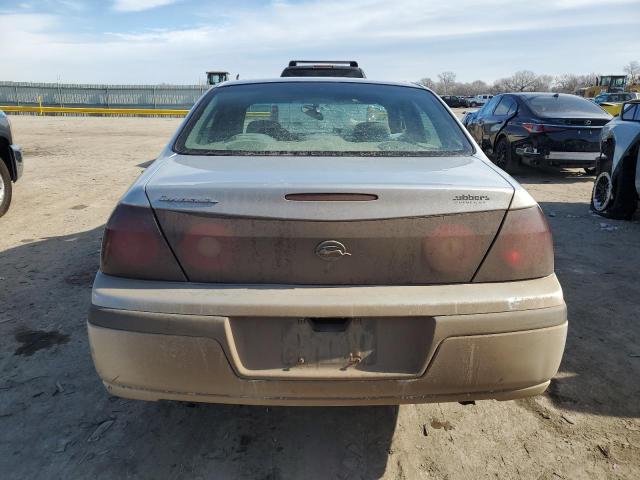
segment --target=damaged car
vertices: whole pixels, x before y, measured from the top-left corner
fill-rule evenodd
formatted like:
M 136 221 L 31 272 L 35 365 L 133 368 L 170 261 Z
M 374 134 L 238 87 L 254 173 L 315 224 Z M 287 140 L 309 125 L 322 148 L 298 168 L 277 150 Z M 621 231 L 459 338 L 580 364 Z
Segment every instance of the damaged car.
M 640 189 L 640 170 L 638 166 L 640 159 L 640 99 L 623 104 L 620 115 L 604 126 L 601 139 L 601 150 L 602 154 L 598 161 L 597 170 L 591 197 L 591 207 L 593 211 L 602 216 L 617 219 L 630 219 L 633 215 L 637 208 Z
M 602 127 L 613 117 L 592 102 L 574 95 L 551 93 L 509 93 L 495 96 L 470 119 L 466 123 L 467 129 L 488 156 L 502 169 L 512 172 L 517 170 L 521 165 L 569 168 L 584 168 L 587 173 L 593 173 L 600 150 L 599 140 Z
M 94 281 L 88 327 L 92 355 L 99 376 L 111 394 L 136 399 L 274 405 L 365 405 L 522 398 L 544 392 L 561 364 L 567 330 L 566 306 L 554 268 L 553 238 L 542 210 L 524 188 L 488 160 L 440 97 L 419 85 L 346 78 L 295 78 L 226 82 L 212 87 L 192 110 L 158 159 L 142 174 L 120 200 L 107 223 L 103 239 L 100 268 Z M 253 116 L 256 106 L 266 105 L 272 116 Z

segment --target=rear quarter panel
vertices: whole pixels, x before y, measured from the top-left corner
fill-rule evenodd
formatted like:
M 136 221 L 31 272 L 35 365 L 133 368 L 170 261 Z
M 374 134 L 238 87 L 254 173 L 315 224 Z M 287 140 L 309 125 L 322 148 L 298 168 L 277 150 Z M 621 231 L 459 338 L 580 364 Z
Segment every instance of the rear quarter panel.
M 616 119 L 604 128 L 602 136 L 602 142 L 612 140 L 614 143 L 614 149 L 612 163 L 612 171 L 615 171 L 622 159 L 624 159 L 632 149 L 640 144 L 640 122 L 628 121 L 623 121 Z M 638 188 L 639 181 L 638 174 L 638 169 L 636 169 L 636 188 Z

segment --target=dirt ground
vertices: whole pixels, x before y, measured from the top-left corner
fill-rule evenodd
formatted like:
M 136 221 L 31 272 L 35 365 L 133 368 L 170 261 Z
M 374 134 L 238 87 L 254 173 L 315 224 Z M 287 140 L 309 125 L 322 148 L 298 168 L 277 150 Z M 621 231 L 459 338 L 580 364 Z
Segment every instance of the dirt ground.
M 565 355 L 559 372 L 546 394 L 532 399 L 505 402 L 479 401 L 475 405 L 445 404 L 350 408 L 277 408 L 132 401 L 110 397 L 100 383 L 91 363 L 85 327 L 92 280 L 98 265 L 100 240 L 104 223 L 118 198 L 163 146 L 180 121 L 176 119 L 13 117 L 15 140 L 24 146 L 26 166 L 23 179 L 15 186 L 13 207 L 0 221 L 0 477 L 4 479 L 110 478 L 373 479 L 474 479 L 497 478 L 557 479 L 640 478 L 640 223 L 604 220 L 589 213 L 588 202 L 593 179 L 576 171 L 533 171 L 519 177 L 547 213 L 555 235 L 557 272 L 564 288 L 571 323 Z

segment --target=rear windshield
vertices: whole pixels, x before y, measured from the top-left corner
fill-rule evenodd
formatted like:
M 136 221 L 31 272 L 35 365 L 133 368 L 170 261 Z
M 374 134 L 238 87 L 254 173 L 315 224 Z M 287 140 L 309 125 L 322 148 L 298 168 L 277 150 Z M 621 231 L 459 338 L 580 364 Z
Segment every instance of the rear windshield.
M 544 117 L 603 116 L 607 115 L 599 106 L 592 102 L 581 97 L 570 95 L 541 95 L 539 96 L 528 96 L 524 98 L 526 102 L 535 114 Z
M 434 94 L 419 88 L 375 84 L 319 81 L 315 82 L 294 82 L 230 85 L 214 88 L 200 104 L 180 134 L 174 148 L 178 153 L 218 155 L 308 155 L 435 156 L 472 153 L 473 149 L 459 125 Z

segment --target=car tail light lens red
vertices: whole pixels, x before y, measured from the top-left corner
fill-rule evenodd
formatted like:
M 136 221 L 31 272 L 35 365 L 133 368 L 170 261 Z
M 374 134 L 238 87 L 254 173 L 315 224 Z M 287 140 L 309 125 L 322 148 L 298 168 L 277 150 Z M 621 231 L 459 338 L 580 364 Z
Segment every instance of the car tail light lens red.
M 140 279 L 174 281 L 185 281 L 186 279 L 173 254 L 167 244 L 157 224 L 151 208 L 123 204 L 119 204 L 112 214 L 107 224 L 103 238 L 101 254 L 101 271 L 106 274 L 115 276 Z
M 480 267 L 474 278 L 473 282 L 488 282 L 522 280 L 544 277 L 553 273 L 554 269 L 554 259 L 552 237 L 547 221 L 539 206 L 508 212 L 497 237 Z
M 218 272 L 228 271 L 234 267 L 232 254 L 235 241 L 234 234 L 225 225 L 209 221 L 191 223 L 190 225 L 185 224 L 185 230 L 176 248 L 176 254 L 187 272 L 195 272 L 200 275 L 204 273 L 211 274 Z
M 530 133 L 540 133 L 555 132 L 564 130 L 564 128 L 560 127 L 543 124 L 533 123 L 523 123 L 522 125 L 525 130 Z
M 467 272 L 474 272 L 480 259 L 482 259 L 492 235 L 485 229 L 477 228 L 477 225 L 467 225 L 459 223 L 444 223 L 435 228 L 423 241 L 423 259 L 430 269 L 436 272 L 461 275 Z

